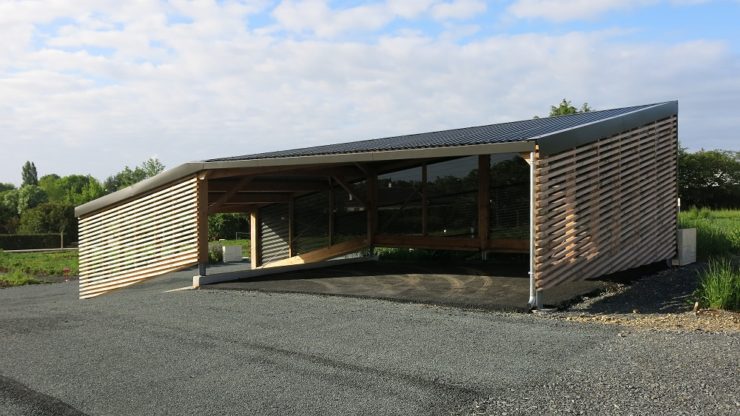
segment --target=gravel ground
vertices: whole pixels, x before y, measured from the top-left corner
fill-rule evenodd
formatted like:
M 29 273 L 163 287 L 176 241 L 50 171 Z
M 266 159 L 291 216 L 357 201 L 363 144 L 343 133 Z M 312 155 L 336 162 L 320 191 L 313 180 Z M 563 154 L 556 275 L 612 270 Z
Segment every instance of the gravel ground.
M 685 267 L 668 269 L 644 277 L 630 284 L 613 285 L 611 289 L 597 296 L 586 298 L 570 306 L 567 310 L 548 315 L 547 317 L 571 321 L 621 325 L 633 328 L 675 330 L 696 330 L 710 332 L 740 332 L 740 313 L 717 310 L 694 309 L 694 292 L 698 285 L 698 273 L 706 264 L 700 263 Z
M 94 415 L 173 414 L 347 415 L 352 414 L 408 415 L 493 414 L 739 414 L 740 334 L 731 332 L 633 330 L 628 327 L 566 321 L 525 314 L 474 311 L 419 304 L 404 304 L 368 299 L 230 291 L 167 291 L 190 283 L 189 272 L 159 279 L 93 300 L 77 301 L 75 282 L 0 289 L 0 415 L 89 414 Z

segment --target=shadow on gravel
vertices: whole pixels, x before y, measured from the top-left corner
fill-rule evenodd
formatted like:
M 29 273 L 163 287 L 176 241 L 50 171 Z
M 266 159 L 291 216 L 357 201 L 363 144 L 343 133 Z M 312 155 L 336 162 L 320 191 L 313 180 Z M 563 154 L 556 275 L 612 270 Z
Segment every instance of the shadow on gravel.
M 703 266 L 702 262 L 688 266 L 667 268 L 663 265 L 653 265 L 627 272 L 619 273 L 609 276 L 603 279 L 626 285 L 614 294 L 606 294 L 599 297 L 592 303 L 583 302 L 577 310 L 589 313 L 632 313 L 636 310 L 640 313 L 682 313 L 692 309 L 692 295 L 697 288 L 698 282 L 698 272 Z

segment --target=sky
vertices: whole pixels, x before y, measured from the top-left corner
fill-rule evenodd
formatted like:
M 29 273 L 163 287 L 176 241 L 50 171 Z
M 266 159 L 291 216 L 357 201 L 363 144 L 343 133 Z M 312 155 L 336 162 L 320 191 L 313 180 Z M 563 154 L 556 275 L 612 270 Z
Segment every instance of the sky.
M 441 0 L 330 1 L 322 0 L 170 1 L 0 0 L 0 182 L 20 183 L 23 162 L 34 161 L 39 174 L 91 174 L 100 180 L 154 156 L 170 168 L 185 162 L 220 157 L 526 119 L 547 114 L 550 106 L 566 98 L 576 105 L 586 102 L 595 110 L 674 100 L 679 100 L 679 141 L 690 149 L 740 149 L 740 0 L 513 0 L 509 1 Z

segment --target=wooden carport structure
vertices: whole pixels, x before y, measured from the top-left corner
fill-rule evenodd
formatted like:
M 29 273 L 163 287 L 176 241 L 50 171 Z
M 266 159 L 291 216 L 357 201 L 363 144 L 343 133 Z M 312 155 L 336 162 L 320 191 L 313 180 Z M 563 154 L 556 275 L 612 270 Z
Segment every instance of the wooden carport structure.
M 537 305 L 539 291 L 568 281 L 584 279 L 672 258 L 675 252 L 676 198 L 677 101 L 491 125 L 187 163 L 125 189 L 76 208 L 80 223 L 80 298 L 91 298 L 165 273 L 199 264 L 199 275 L 205 275 L 208 256 L 208 215 L 223 212 L 250 213 L 252 269 L 319 262 L 379 246 L 491 252 L 530 253 L 531 306 Z

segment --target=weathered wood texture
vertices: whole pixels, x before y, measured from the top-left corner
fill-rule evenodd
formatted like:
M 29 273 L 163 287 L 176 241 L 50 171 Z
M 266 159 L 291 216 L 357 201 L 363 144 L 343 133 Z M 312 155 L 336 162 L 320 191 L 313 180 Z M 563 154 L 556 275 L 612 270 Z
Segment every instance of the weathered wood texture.
M 536 224 L 535 267 L 537 288 L 544 289 L 569 281 L 581 280 L 645 265 L 673 257 L 676 249 L 676 197 L 677 119 L 676 116 L 575 149 L 538 159 L 536 165 Z
M 79 224 L 79 241 L 80 299 L 91 298 L 153 277 L 197 264 L 198 257 L 198 180 L 193 177 L 184 181 L 102 212 L 81 218 Z

